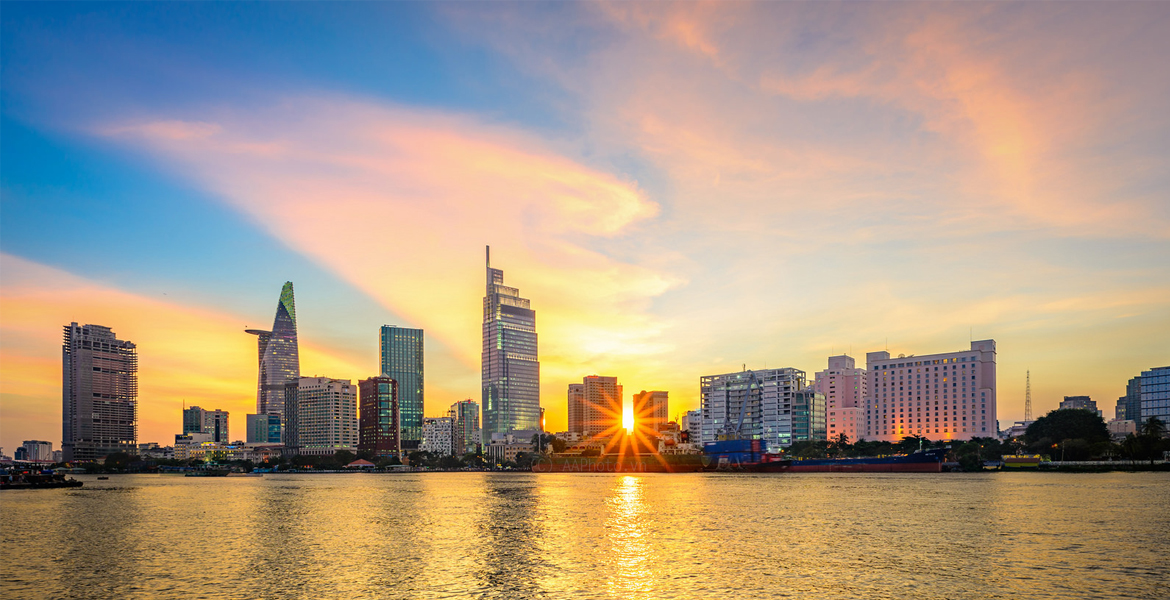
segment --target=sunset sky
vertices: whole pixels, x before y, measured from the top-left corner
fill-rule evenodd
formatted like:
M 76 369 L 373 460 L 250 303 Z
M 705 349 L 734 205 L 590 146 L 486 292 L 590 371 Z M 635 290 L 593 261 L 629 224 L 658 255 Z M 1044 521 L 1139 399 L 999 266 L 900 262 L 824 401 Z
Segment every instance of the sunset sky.
M 233 438 L 244 438 L 244 414 L 256 411 L 256 340 L 242 330 L 271 326 L 282 282 L 295 282 L 302 373 L 357 380 L 377 374 L 379 325 L 394 324 L 426 330 L 426 414 L 436 417 L 461 398 L 480 400 L 480 332 L 484 250 L 537 310 L 543 404 L 552 431 L 565 428 L 566 386 L 591 373 L 618 377 L 628 395 L 643 389 L 669 390 L 672 416 L 697 406 L 699 376 L 767 366 L 820 371 L 830 354 L 849 353 L 863 366 L 866 351 L 923 354 L 967 349 L 970 338 L 997 340 L 1000 426 L 1023 417 L 1025 370 L 1031 370 L 1034 411 L 1042 415 L 1066 395 L 1091 395 L 1109 419 L 1127 379 L 1170 358 L 1170 3 L 375 3 L 3 3 L 0 51 L 0 444 L 9 455 L 26 438 L 61 442 L 61 328 L 72 321 L 104 325 L 139 346 L 140 440 L 168 444 L 181 429 L 181 404 L 230 410 Z

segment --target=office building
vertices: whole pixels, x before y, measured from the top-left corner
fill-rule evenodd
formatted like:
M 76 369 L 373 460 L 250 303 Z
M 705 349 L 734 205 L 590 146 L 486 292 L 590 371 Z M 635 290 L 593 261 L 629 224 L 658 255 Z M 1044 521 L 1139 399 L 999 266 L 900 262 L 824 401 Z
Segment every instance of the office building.
M 299 357 L 293 282 L 286 282 L 282 288 L 276 311 L 273 326 L 270 331 L 253 329 L 244 330 L 248 333 L 258 336 L 258 363 L 257 414 L 271 414 L 276 415 L 283 420 L 287 417 L 284 407 L 286 395 L 286 386 L 289 382 L 298 380 L 300 376 Z
M 137 453 L 137 436 L 138 367 L 136 347 L 132 342 L 117 339 L 111 328 L 89 324 L 80 326 L 75 322 L 64 327 L 63 360 L 63 418 L 62 448 L 65 461 L 93 461 L 115 452 Z
M 698 443 L 701 439 L 702 417 L 702 409 L 694 409 L 683 414 L 680 424 L 680 429 L 686 433 L 686 441 L 690 443 Z
M 53 456 L 52 443 L 47 441 L 31 440 L 22 441 L 22 445 L 20 448 L 24 450 L 24 460 L 35 462 L 53 462 Z
M 212 442 L 225 443 L 230 442 L 228 424 L 229 413 L 218 409 L 214 410 L 206 410 L 196 406 L 183 408 L 183 433 L 207 433 L 212 435 Z
M 1118 411 L 1115 416 L 1117 419 L 1138 421 L 1141 417 L 1141 376 L 1131 378 L 1127 383 L 1125 390 L 1125 395 L 1119 398 L 1118 407 Z M 1123 406 L 1125 412 L 1120 412 Z
M 657 432 L 663 429 L 669 421 L 668 410 L 668 391 L 643 391 L 633 394 L 632 398 L 634 422 L 637 429 L 644 432 Z
M 390 457 L 401 456 L 404 449 L 402 443 L 401 419 L 398 396 L 398 384 L 392 377 L 380 376 L 359 381 L 360 399 L 360 429 L 359 450 L 371 452 L 377 457 Z
M 1141 416 L 1139 428 L 1152 417 L 1156 417 L 1170 429 L 1170 366 L 1150 369 L 1141 373 Z
M 917 435 L 934 439 L 969 439 L 973 437 L 992 437 L 998 434 L 996 411 L 996 348 L 994 340 L 971 341 L 970 350 L 929 355 L 892 357 L 888 351 L 867 353 L 867 370 L 869 381 L 865 402 L 866 438 L 872 441 L 900 441 L 904 436 Z
M 705 443 L 725 439 L 764 439 L 771 450 L 790 446 L 793 441 L 792 411 L 795 394 L 806 387 L 806 376 L 803 371 L 792 368 L 777 368 L 704 376 L 700 380 L 700 396 L 702 415 L 701 441 Z
M 847 355 L 837 355 L 828 358 L 828 368 L 816 374 L 813 389 L 825 397 L 827 414 L 825 416 L 827 440 L 839 439 L 840 435 L 846 435 L 850 442 L 855 442 L 864 437 L 864 400 L 868 383 L 865 369 L 856 368 L 854 358 Z
M 454 420 L 450 417 L 440 417 L 438 418 L 425 418 L 423 424 L 423 439 L 420 449 L 424 451 L 444 455 L 453 455 L 453 438 Z
M 812 387 L 807 387 L 793 394 L 792 411 L 792 442 L 821 440 L 825 440 L 827 435 L 826 422 L 826 399 L 824 395 Z M 851 437 L 850 441 L 857 441 Z
M 448 416 L 453 419 L 453 453 L 458 456 L 462 456 L 468 453 L 475 453 L 481 449 L 480 418 L 480 409 L 478 404 L 471 399 L 467 399 L 453 404 L 448 411 Z
M 1063 401 L 1059 405 L 1059 409 L 1074 409 L 1087 410 L 1096 414 L 1102 417 L 1102 411 L 1098 410 L 1096 403 L 1088 396 L 1065 396 Z
M 567 397 L 569 418 L 569 433 L 579 433 L 587 437 L 606 436 L 614 435 L 622 427 L 623 389 L 615 377 L 607 377 L 592 375 L 583 378 L 582 384 L 569 384 Z
M 277 415 L 259 414 L 247 414 L 246 419 L 246 444 L 280 444 L 282 440 L 281 418 Z
M 419 449 L 421 443 L 424 408 L 424 337 L 423 330 L 384 325 L 380 330 L 381 376 L 391 378 L 397 382 L 397 398 L 400 422 L 402 450 L 408 452 Z
M 490 247 L 487 251 L 486 276 L 486 294 L 483 300 L 482 351 L 481 358 L 482 404 L 482 433 L 485 444 L 491 439 L 491 435 L 516 430 L 540 430 L 539 366 L 537 349 L 536 314 L 531 308 L 529 299 L 519 297 L 519 289 L 503 285 L 504 275 L 502 270 L 490 268 Z
M 340 450 L 358 451 L 359 435 L 357 412 L 357 387 L 352 385 L 350 381 L 325 377 L 301 377 L 296 388 L 297 403 L 299 447 L 298 452 L 302 455 L 331 455 Z
M 284 452 L 291 457 L 299 454 L 300 448 L 299 425 L 300 421 L 299 406 L 299 388 L 300 378 L 287 381 L 283 387 L 283 414 L 280 425 L 280 442 L 284 447 Z

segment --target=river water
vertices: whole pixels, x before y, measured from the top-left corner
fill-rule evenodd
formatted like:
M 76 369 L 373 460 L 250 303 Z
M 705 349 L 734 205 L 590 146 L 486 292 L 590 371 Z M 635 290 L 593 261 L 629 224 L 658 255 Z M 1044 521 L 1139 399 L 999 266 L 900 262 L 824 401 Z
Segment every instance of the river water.
M 106 482 L 84 475 L 85 488 L 74 490 L 7 491 L 0 494 L 1 598 L 11 598 L 634 598 L 1170 598 L 1170 473 L 1061 474 L 1057 473 L 733 475 L 729 474 L 639 475 L 428 473 L 424 474 L 265 475 L 261 478 L 188 478 L 172 475 L 114 475 Z

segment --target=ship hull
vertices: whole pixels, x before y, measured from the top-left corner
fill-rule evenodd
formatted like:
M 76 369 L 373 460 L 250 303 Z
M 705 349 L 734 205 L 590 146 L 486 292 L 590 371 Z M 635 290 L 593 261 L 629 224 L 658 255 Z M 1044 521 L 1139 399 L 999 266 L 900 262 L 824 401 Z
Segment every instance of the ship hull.
M 682 473 L 704 471 L 703 455 L 642 455 L 619 457 L 610 455 L 601 457 L 558 457 L 544 458 L 532 464 L 532 471 L 544 473 L 559 472 L 564 473 Z

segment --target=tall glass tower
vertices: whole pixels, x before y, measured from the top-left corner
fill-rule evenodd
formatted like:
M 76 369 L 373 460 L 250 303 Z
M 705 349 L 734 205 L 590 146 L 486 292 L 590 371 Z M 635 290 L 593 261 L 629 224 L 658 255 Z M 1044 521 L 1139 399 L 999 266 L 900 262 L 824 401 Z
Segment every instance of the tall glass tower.
M 397 381 L 398 404 L 400 416 L 401 436 L 401 449 L 408 452 L 418 449 L 421 444 L 424 408 L 424 333 L 422 329 L 413 329 L 386 325 L 381 328 L 380 337 L 381 359 L 381 375 Z
M 481 370 L 483 418 L 482 425 L 483 444 L 489 444 L 492 433 L 505 433 L 515 430 L 540 430 L 539 369 L 535 323 L 535 311 L 530 308 L 530 300 L 519 296 L 519 289 L 503 286 L 503 270 L 490 268 L 490 246 L 486 254 L 486 294 L 483 300 L 483 312 Z
M 286 383 L 297 381 L 300 376 L 293 282 L 286 282 L 281 290 L 272 331 L 250 329 L 245 332 L 258 336 L 259 375 L 258 379 L 257 414 L 269 414 L 281 416 L 282 421 L 282 431 L 284 430 Z

